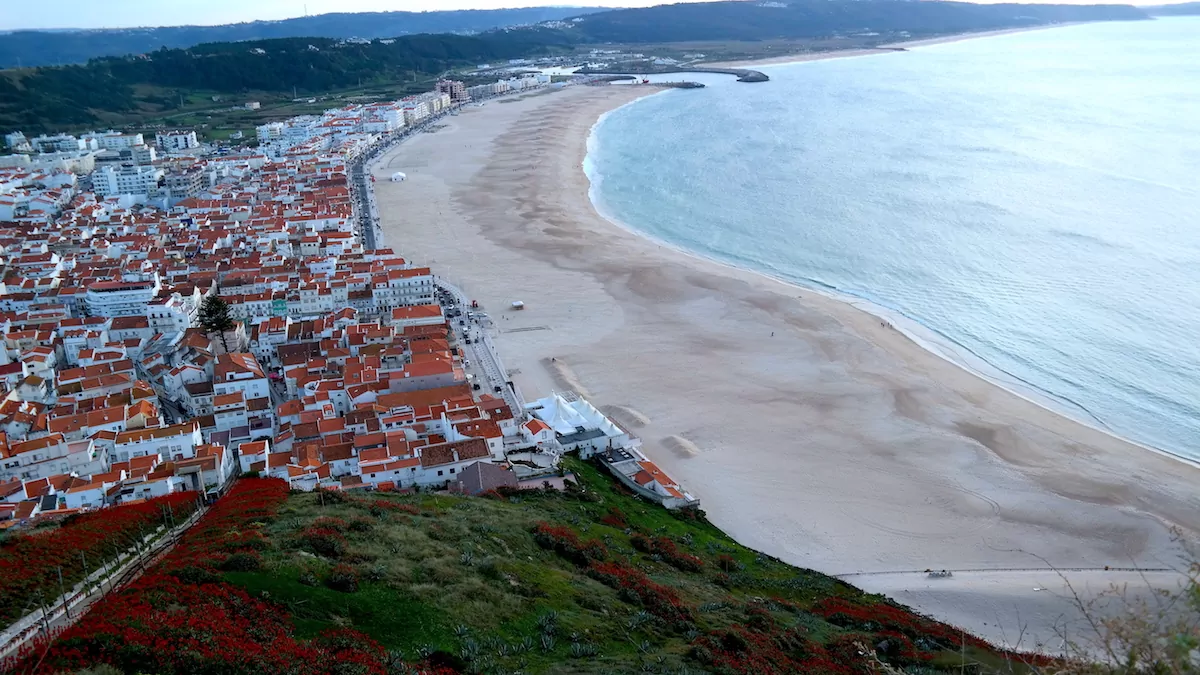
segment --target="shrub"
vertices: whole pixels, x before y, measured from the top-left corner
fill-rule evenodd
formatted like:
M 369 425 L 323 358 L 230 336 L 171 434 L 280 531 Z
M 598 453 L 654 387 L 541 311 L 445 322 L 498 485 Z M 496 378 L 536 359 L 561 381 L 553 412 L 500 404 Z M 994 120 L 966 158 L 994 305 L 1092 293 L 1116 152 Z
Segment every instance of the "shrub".
M 729 554 L 720 554 L 717 558 L 717 566 L 723 571 L 728 573 L 737 572 L 742 569 L 742 564 Z
M 604 544 L 598 540 L 589 540 L 582 543 L 575 532 L 569 528 L 542 522 L 536 525 L 534 529 L 534 538 L 538 545 L 554 552 L 579 566 L 587 566 L 591 561 L 603 560 L 608 557 L 608 551 Z
M 334 590 L 347 593 L 352 593 L 358 591 L 358 577 L 357 572 L 352 566 L 341 564 L 334 567 L 326 579 L 325 582 L 328 587 Z
M 369 519 L 362 517 L 357 517 L 350 520 L 347 524 L 349 530 L 355 532 L 368 532 L 372 530 L 375 524 Z
M 622 597 L 635 600 L 649 612 L 670 623 L 679 625 L 689 623 L 692 618 L 690 609 L 685 605 L 673 589 L 653 582 L 644 573 L 619 563 L 607 563 L 593 561 L 587 571 L 588 575 L 619 591 Z
M 923 643 L 934 643 L 938 648 L 955 650 L 964 644 L 989 650 L 990 646 L 986 642 L 945 625 L 883 601 L 865 606 L 836 596 L 821 600 L 813 606 L 812 612 L 834 625 L 854 631 L 903 635 L 911 640 L 919 640 Z
M 631 542 L 635 549 L 651 555 L 660 557 L 663 561 L 682 571 L 689 572 L 700 572 L 703 568 L 703 561 L 696 556 L 681 552 L 673 541 L 665 537 L 650 537 L 636 532 L 631 538 Z
M 194 566 L 185 566 L 174 570 L 170 573 L 184 583 L 197 586 L 202 584 L 219 582 L 222 578 L 210 570 Z
M 245 572 L 259 570 L 262 566 L 262 559 L 258 554 L 250 551 L 238 552 L 228 556 L 222 564 L 221 569 L 225 571 L 238 571 Z
M 620 509 L 616 507 L 611 507 L 607 514 L 600 518 L 600 523 L 624 530 L 629 527 L 624 512 Z
M 327 527 L 320 527 L 315 524 L 302 531 L 299 535 L 299 541 L 302 546 L 319 555 L 331 558 L 341 557 L 345 551 L 345 541 L 343 536 L 338 530 Z

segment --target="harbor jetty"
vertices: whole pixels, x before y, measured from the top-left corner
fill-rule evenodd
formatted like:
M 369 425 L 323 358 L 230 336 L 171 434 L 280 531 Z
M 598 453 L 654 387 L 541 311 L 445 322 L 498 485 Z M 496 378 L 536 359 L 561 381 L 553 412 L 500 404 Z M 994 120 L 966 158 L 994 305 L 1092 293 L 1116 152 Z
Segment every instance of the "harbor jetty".
M 617 82 L 623 82 L 632 80 L 636 81 L 633 86 L 646 86 L 662 88 L 691 89 L 697 89 L 706 87 L 703 83 L 692 81 L 656 82 L 645 82 L 637 83 L 638 78 L 631 75 L 605 75 L 594 78 L 586 84 L 593 86 L 605 85 Z
M 684 67 L 657 67 L 640 71 L 646 74 L 661 75 L 679 73 L 710 73 L 732 75 L 736 77 L 739 82 L 753 83 L 758 82 L 766 82 L 771 79 L 764 73 L 760 71 L 734 68 L 700 67 Z M 630 71 L 600 70 L 589 70 L 585 69 L 577 71 L 576 75 L 625 76 L 618 79 L 629 79 L 633 76 L 625 75 Z
M 766 82 L 770 79 L 766 74 L 760 71 L 744 69 L 730 68 L 698 67 L 695 68 L 689 67 L 681 69 L 682 72 L 700 72 L 732 75 L 736 76 L 738 81 L 747 83 Z

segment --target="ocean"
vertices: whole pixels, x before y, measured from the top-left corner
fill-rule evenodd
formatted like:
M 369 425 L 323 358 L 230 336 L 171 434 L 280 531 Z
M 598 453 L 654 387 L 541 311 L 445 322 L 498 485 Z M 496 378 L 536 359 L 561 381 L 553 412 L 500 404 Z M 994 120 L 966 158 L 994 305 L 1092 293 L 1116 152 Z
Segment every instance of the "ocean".
M 616 222 L 680 249 L 804 285 L 859 298 L 911 322 L 917 339 L 1011 388 L 1098 427 L 1169 452 L 1200 461 L 1200 16 L 1150 21 L 1069 26 L 927 46 L 903 52 L 766 67 L 771 83 L 746 85 L 724 76 L 704 76 L 704 90 L 677 90 L 639 100 L 604 117 L 593 131 L 585 164 L 598 210 Z

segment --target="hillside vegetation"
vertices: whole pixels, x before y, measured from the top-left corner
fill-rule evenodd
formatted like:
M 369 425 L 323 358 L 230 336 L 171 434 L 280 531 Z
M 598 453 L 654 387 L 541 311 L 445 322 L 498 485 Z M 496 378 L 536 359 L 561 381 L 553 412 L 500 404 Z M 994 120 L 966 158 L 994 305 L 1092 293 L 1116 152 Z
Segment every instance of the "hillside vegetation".
M 1081 21 L 1135 20 L 1148 18 L 1141 9 L 1128 5 L 980 4 L 961 2 L 913 2 L 901 0 L 792 0 L 788 2 L 724 2 L 681 4 L 609 11 L 586 16 L 574 26 L 586 41 L 602 42 L 643 43 L 717 40 L 761 40 L 781 38 L 806 38 L 871 32 L 885 36 L 902 32 L 916 36 L 937 35 Z
M 353 86 L 434 76 L 454 67 L 473 66 L 484 61 L 552 53 L 567 42 L 563 35 L 547 31 L 494 32 L 483 36 L 419 35 L 397 38 L 393 43 L 345 44 L 327 38 L 293 38 L 253 42 L 204 44 L 188 49 L 162 49 L 142 57 L 114 57 L 94 60 L 86 65 L 42 68 L 0 72 L 0 128 L 16 128 L 33 132 L 69 125 L 86 125 L 98 122 L 100 113 L 132 113 L 148 110 L 166 112 L 176 109 L 180 96 L 195 90 L 234 93 L 250 91 L 280 92 L 310 95 Z M 154 93 L 139 95 L 137 90 L 149 86 Z
M 76 669 L 106 662 L 125 673 L 406 673 L 414 671 L 480 673 L 809 673 L 867 675 L 892 667 L 913 673 L 1026 672 L 1028 665 L 952 628 L 816 572 L 798 569 L 740 546 L 695 514 L 675 514 L 631 496 L 593 465 L 572 462 L 582 487 L 565 492 L 535 491 L 478 497 L 329 493 L 288 495 L 281 481 L 243 478 L 168 558 L 130 588 L 110 597 L 52 646 L 41 670 Z
M 840 38 L 848 46 L 869 46 L 911 37 L 1081 21 L 1147 19 L 1145 12 L 1129 5 L 982 5 L 958 2 L 909 2 L 901 0 L 797 0 L 790 2 L 722 2 L 664 5 L 650 8 L 605 11 L 543 26 L 495 30 L 475 35 L 426 34 L 401 36 L 390 42 L 347 43 L 328 37 L 293 37 L 258 41 L 205 43 L 180 49 L 162 48 L 142 55 L 96 58 L 83 65 L 0 71 L 0 127 L 35 133 L 96 125 L 122 125 L 175 114 L 198 92 L 205 98 L 221 94 L 274 93 L 281 101 L 294 95 L 313 96 L 373 86 L 392 87 L 397 83 L 427 81 L 450 70 L 521 57 L 570 53 L 599 44 L 700 43 L 718 41 L 824 40 L 832 48 Z M 336 35 L 356 30 L 373 15 L 315 16 L 310 23 L 293 24 Z M 388 12 L 367 35 L 376 36 L 389 30 Z M 0 36 L 0 48 L 16 36 Z
M 295 37 L 346 38 L 384 38 L 425 33 L 479 33 L 498 28 L 533 24 L 591 13 L 604 8 L 554 7 L 531 7 L 493 10 L 455 10 L 451 11 L 332 13 L 274 21 L 260 21 L 212 26 L 178 26 L 60 31 L 23 30 L 0 35 L 0 68 L 82 63 L 94 58 L 151 52 L 163 48 L 186 48 L 203 43 L 249 41 Z M 68 15 L 59 19 L 65 23 L 71 20 Z

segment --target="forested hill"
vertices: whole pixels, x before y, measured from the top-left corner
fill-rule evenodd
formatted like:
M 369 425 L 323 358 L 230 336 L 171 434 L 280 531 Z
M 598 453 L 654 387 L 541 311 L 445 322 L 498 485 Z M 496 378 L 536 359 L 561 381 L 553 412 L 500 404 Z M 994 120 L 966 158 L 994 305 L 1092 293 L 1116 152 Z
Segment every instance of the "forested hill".
M 833 1 L 827 0 L 791 0 L 787 2 L 724 2 L 664 5 L 646 8 L 615 10 L 586 16 L 573 27 L 587 40 L 601 42 L 652 42 L 726 40 L 757 40 L 781 38 L 803 38 L 867 32 L 883 33 L 908 32 L 915 36 L 978 31 L 1068 22 L 1146 19 L 1147 13 L 1131 5 L 1090 5 L 979 4 L 959 2 L 888 0 Z
M 587 14 L 604 8 L 554 7 L 536 7 L 515 9 L 414 12 L 334 13 L 276 21 L 262 21 L 212 26 L 179 26 L 67 31 L 17 31 L 0 35 L 0 68 L 82 63 L 96 57 L 146 53 L 163 48 L 185 48 L 204 43 L 245 41 L 292 37 L 363 38 L 384 38 L 424 33 L 478 33 L 498 28 L 534 24 Z M 61 21 L 70 22 L 70 16 L 62 16 Z
M 307 95 L 380 82 L 403 82 L 439 74 L 451 68 L 475 65 L 482 62 L 570 50 L 566 36 L 553 30 L 495 31 L 478 36 L 418 35 L 362 44 L 322 38 L 292 38 L 252 42 L 202 44 L 189 49 L 162 49 L 143 56 L 97 58 L 86 64 L 0 72 L 0 129 L 21 129 L 33 132 L 73 125 L 85 125 L 106 121 L 98 113 L 134 113 L 155 107 L 168 112 L 178 98 L 198 90 L 208 92 L 295 92 Z
M 1157 16 L 1171 16 L 1200 15 L 1200 2 L 1190 2 L 1186 3 L 1145 7 L 1144 8 L 1149 14 Z
M 206 100 L 214 94 L 313 95 L 354 88 L 425 82 L 454 68 L 520 57 L 568 53 L 602 43 L 728 42 L 856 36 L 856 44 L 886 43 L 904 38 L 1082 21 L 1146 19 L 1148 14 L 1132 6 L 1016 5 L 982 5 L 954 2 L 894 0 L 774 0 L 669 5 L 642 9 L 612 10 L 538 26 L 491 30 L 478 35 L 422 34 L 364 43 L 317 37 L 299 37 L 257 41 L 208 43 L 184 49 L 162 49 L 138 55 L 92 59 L 86 65 L 0 70 L 0 128 L 36 132 L 97 124 L 118 126 L 173 112 L 192 96 Z

